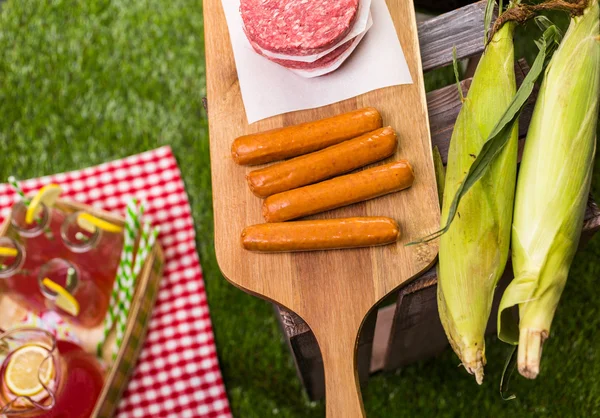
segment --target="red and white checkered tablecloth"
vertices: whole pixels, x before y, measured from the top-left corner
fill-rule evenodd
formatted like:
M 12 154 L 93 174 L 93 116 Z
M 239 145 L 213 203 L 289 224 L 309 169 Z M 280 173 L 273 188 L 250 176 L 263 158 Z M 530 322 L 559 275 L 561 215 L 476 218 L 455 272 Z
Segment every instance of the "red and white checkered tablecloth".
M 136 369 L 117 411 L 117 417 L 186 417 L 229 418 L 231 414 L 219 366 L 200 262 L 196 251 L 194 225 L 189 204 L 177 162 L 168 146 L 95 167 L 21 182 L 24 192 L 31 193 L 48 183 L 59 183 L 65 192 L 61 196 L 123 215 L 127 199 L 134 196 L 147 202 L 145 218 L 161 228 L 160 241 L 165 251 L 166 261 L 164 276 L 143 349 Z M 17 195 L 7 184 L 0 184 L 0 221 L 6 218 Z

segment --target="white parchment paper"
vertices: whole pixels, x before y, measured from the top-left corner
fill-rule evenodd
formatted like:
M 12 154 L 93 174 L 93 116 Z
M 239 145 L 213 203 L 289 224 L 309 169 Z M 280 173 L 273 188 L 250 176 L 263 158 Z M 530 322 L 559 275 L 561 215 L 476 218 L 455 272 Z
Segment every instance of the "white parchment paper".
M 242 20 L 239 12 L 240 0 L 221 0 L 227 21 L 248 123 L 252 123 L 269 117 L 293 111 L 315 108 L 338 102 L 380 88 L 402 84 L 412 84 L 412 79 L 385 0 L 372 0 L 371 9 L 373 25 L 355 51 L 339 69 L 332 73 L 316 78 L 303 78 L 261 56 L 253 50 L 244 33 Z

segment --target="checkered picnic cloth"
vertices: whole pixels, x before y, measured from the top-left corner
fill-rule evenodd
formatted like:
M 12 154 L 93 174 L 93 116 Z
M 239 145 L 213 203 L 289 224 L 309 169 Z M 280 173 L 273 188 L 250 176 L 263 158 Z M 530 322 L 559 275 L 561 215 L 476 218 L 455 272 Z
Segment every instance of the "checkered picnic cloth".
M 165 253 L 165 270 L 146 340 L 137 365 L 116 414 L 119 418 L 134 417 L 184 417 L 229 418 L 231 414 L 219 366 L 200 263 L 196 250 L 194 225 L 185 189 L 177 163 L 169 146 L 91 168 L 20 182 L 24 192 L 31 193 L 48 183 L 59 183 L 63 189 L 62 197 L 123 215 L 127 198 L 134 197 L 147 201 L 145 218 L 162 230 L 159 239 Z M 0 222 L 7 217 L 17 194 L 7 185 L 0 183 Z

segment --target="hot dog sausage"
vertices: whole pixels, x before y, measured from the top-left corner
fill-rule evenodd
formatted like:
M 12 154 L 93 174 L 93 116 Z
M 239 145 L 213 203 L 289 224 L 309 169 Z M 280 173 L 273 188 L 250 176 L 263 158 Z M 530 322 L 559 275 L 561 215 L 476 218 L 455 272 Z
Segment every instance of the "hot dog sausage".
M 281 222 L 322 212 L 374 198 L 410 187 L 414 179 L 414 175 L 410 165 L 405 159 L 396 162 L 376 167 L 356 173 L 334 178 L 323 182 L 269 196 L 264 202 L 262 210 L 266 222 Z
M 265 252 L 281 252 L 352 248 L 389 244 L 397 241 L 400 236 L 399 228 L 394 220 L 386 217 L 357 217 L 353 218 L 273 223 L 250 226 L 244 229 L 241 236 L 242 247 L 247 250 Z
M 396 135 L 392 127 L 385 127 L 363 135 L 357 138 L 334 145 L 323 150 L 302 156 L 264 168 L 250 172 L 246 177 L 250 188 L 254 194 L 260 197 L 266 197 L 278 193 L 321 181 L 353 170 L 388 157 L 394 153 L 397 145 Z
M 365 108 L 359 110 L 316 121 L 288 127 L 276 129 L 261 133 L 248 135 L 237 138 L 232 144 L 232 157 L 237 164 L 244 165 L 254 165 L 286 159 L 319 150 L 355 137 L 382 127 L 382 120 L 378 111 L 373 108 Z

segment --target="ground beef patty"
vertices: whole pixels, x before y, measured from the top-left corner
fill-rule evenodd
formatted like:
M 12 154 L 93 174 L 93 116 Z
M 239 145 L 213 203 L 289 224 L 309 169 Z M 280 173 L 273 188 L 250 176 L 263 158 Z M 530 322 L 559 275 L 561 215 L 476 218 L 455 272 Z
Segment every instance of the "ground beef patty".
M 356 38 L 353 38 L 340 46 L 328 54 L 313 62 L 305 62 L 288 60 L 278 59 L 267 57 L 266 58 L 274 62 L 287 68 L 294 69 L 312 70 L 324 67 L 334 62 L 345 52 L 349 49 L 356 40 Z M 255 43 L 251 43 L 256 52 L 264 56 L 261 51 L 257 48 Z
M 271 52 L 289 55 L 310 55 L 323 52 L 342 40 L 350 31 L 357 15 L 359 0 L 241 0 L 240 9 L 246 33 L 250 41 Z

